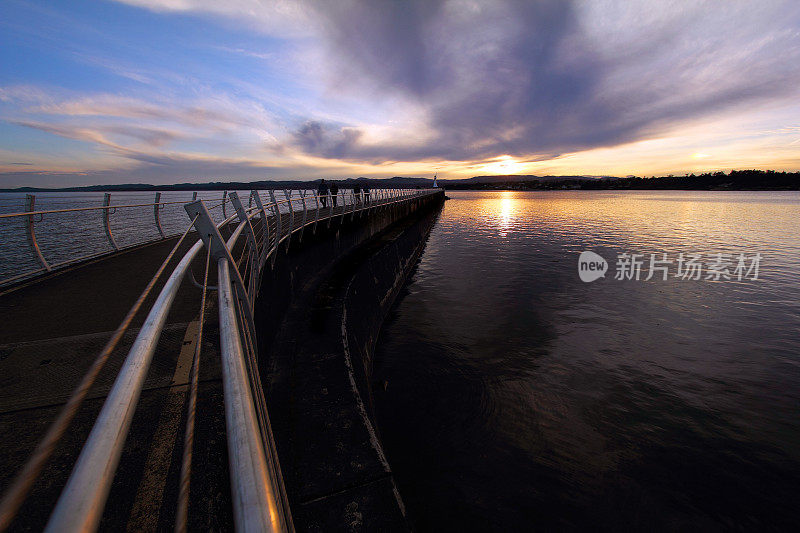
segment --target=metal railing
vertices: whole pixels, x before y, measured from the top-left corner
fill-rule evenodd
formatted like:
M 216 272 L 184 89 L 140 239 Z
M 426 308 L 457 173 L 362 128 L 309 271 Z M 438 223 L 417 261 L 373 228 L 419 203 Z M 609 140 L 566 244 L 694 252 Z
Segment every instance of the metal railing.
M 147 374 L 168 315 L 182 281 L 201 250 L 205 248 L 205 273 L 202 285 L 191 278 L 203 291 L 203 304 L 208 286 L 209 264 L 216 264 L 222 377 L 234 521 L 238 531 L 293 531 L 293 526 L 259 374 L 256 331 L 253 319 L 255 298 L 259 291 L 263 269 L 273 262 L 284 245 L 287 251 L 294 236 L 301 242 L 305 231 L 315 231 L 319 224 L 330 224 L 337 219 L 354 219 L 374 211 L 394 209 L 440 190 L 379 189 L 363 194 L 347 190 L 336 196 L 283 191 L 283 199 L 276 198 L 275 191 L 267 191 L 270 199 L 265 204 L 258 191 L 251 191 L 246 207 L 236 191 L 225 195 L 235 213 L 216 224 L 202 199 L 184 205 L 191 223 L 88 373 L 0 503 L 0 531 L 8 527 L 98 373 L 182 241 L 193 228 L 199 237 L 170 273 L 133 344 L 81 452 L 47 525 L 47 531 L 94 531 L 98 527 Z M 180 532 L 186 529 L 194 418 L 194 399 L 190 399 L 186 423 L 176 528 Z M 198 342 L 194 356 L 190 397 L 195 399 L 200 347 Z M 221 233 L 222 228 L 233 229 L 226 240 Z
M 49 272 L 115 252 L 150 242 L 176 236 L 178 233 L 166 233 L 163 228 L 161 212 L 168 206 L 184 205 L 187 201 L 161 201 L 162 192 L 157 192 L 153 201 L 148 203 L 140 202 L 112 206 L 112 193 L 104 193 L 102 205 L 36 210 L 36 195 L 26 193 L 24 211 L 8 213 L 0 213 L 0 234 L 8 238 L 13 231 L 8 224 L 18 220 L 23 221 L 29 249 L 34 256 L 38 267 L 27 269 L 5 277 L 0 272 L 0 287 L 44 273 Z M 60 217 L 66 215 L 77 215 L 78 219 L 71 219 L 66 223 L 76 223 L 83 226 L 84 230 L 94 223 L 102 221 L 104 233 L 109 246 L 101 249 L 97 242 L 90 252 L 74 255 L 67 259 L 58 261 L 48 260 L 39 243 L 37 236 L 36 225 L 43 222 L 45 217 Z M 156 239 L 135 238 L 133 243 L 127 246 L 120 246 L 112 230 L 111 216 L 122 210 L 128 214 L 125 220 L 130 220 L 133 212 L 138 212 L 146 208 L 153 209 L 152 225 L 159 235 Z M 81 228 L 71 228 L 69 238 L 61 240 L 58 244 L 59 251 L 75 249 L 79 243 L 84 250 L 87 246 L 85 237 L 81 232 Z M 225 219 L 225 203 L 229 202 L 226 191 L 220 200 L 213 200 L 217 207 L 221 207 Z M 45 200 L 59 199 L 61 203 L 70 200 L 68 196 L 56 197 L 46 196 Z M 89 217 L 99 212 L 101 217 L 92 221 Z M 197 192 L 193 192 L 192 201 L 197 200 Z M 131 198 L 128 194 L 122 198 Z

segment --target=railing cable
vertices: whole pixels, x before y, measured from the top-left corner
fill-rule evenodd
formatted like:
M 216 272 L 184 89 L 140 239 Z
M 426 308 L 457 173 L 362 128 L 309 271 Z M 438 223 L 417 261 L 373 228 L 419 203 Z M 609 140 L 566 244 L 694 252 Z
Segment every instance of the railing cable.
M 205 265 L 198 330 L 190 381 L 189 399 L 187 409 L 187 419 L 185 429 L 178 504 L 176 515 L 175 533 L 184 533 L 187 529 L 187 525 L 190 485 L 192 453 L 193 449 L 196 406 L 198 390 L 200 356 L 203 338 L 203 331 L 208 280 L 211 252 L 211 248 L 207 246 L 207 253 Z
M 0 532 L 5 531 L 12 522 L 45 464 L 54 451 L 56 445 L 73 419 L 91 387 L 102 369 L 127 330 L 147 297 L 153 289 L 177 250 L 192 228 L 197 217 L 195 217 L 173 247 L 133 306 L 113 334 L 61 411 L 22 469 L 17 475 L 0 503 Z

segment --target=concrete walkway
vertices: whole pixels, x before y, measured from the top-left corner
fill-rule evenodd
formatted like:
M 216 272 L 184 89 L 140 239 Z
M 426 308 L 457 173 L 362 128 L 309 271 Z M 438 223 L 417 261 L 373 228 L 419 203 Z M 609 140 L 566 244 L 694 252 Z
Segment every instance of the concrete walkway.
M 0 293 L 0 435 L 0 490 L 5 490 L 132 305 L 178 239 L 169 239 L 134 248 L 61 271 Z M 175 482 L 179 468 L 188 377 L 196 339 L 200 291 L 185 280 L 160 340 L 109 498 L 101 530 L 149 530 L 171 528 L 177 494 Z M 164 283 L 157 285 L 94 384 L 83 405 L 20 512 L 11 530 L 41 530 L 69 475 L 82 446 L 151 305 Z M 205 513 L 192 508 L 192 524 L 201 527 L 229 524 L 227 464 L 224 434 L 224 417 L 216 342 L 204 343 L 197 441 L 209 446 L 196 452 L 206 463 L 195 481 L 200 503 L 207 498 Z M 171 263 L 175 264 L 196 238 L 189 235 Z M 213 341 L 216 322 L 213 309 L 206 326 Z

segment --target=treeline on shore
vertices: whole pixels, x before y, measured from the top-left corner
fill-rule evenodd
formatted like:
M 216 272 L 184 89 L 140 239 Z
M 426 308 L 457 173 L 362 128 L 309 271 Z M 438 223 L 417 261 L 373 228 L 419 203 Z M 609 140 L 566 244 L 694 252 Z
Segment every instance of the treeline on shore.
M 800 190 L 800 172 L 781 172 L 770 170 L 735 170 L 728 173 L 718 172 L 679 176 L 647 177 L 630 176 L 626 178 L 578 176 L 479 176 L 474 178 L 457 180 L 439 180 L 438 185 L 449 190 L 684 190 Z M 115 184 L 60 188 L 42 188 L 24 187 L 13 189 L 0 189 L 0 192 L 21 192 L 138 191 L 171 191 L 301 189 L 317 189 L 320 179 L 310 181 L 294 180 L 224 181 L 200 183 L 184 183 L 168 185 L 134 184 Z M 334 180 L 342 190 L 357 186 L 375 188 L 410 188 L 431 187 L 434 180 L 426 178 L 396 177 L 383 179 L 362 177 Z
M 454 190 L 561 190 L 565 189 L 586 190 L 800 190 L 800 172 L 785 172 L 754 170 L 741 170 L 728 173 L 720 172 L 687 175 L 683 176 L 645 177 L 632 176 L 623 178 L 605 177 L 600 178 L 584 177 L 533 179 L 521 181 L 497 181 L 489 183 L 459 183 L 441 182 L 447 189 Z
M 754 170 L 734 170 L 727 174 L 723 172 L 705 173 L 697 175 L 691 174 L 684 176 L 672 176 L 645 178 L 637 177 L 620 178 L 615 180 L 602 180 L 598 183 L 589 182 L 587 189 L 592 189 L 594 185 L 598 185 L 598 189 L 670 189 L 696 190 L 800 190 L 800 172 L 785 172 Z

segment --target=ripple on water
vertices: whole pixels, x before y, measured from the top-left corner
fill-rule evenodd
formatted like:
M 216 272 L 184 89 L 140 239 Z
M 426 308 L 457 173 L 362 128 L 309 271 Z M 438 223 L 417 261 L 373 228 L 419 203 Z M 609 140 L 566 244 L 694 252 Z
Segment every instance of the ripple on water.
M 725 192 L 574 192 L 542 193 L 505 192 L 451 193 L 415 274 L 381 336 L 375 361 L 376 379 L 389 381 L 388 389 L 376 393 L 376 409 L 388 456 L 411 514 L 420 529 L 518 529 L 532 526 L 563 529 L 792 528 L 800 501 L 800 336 L 800 233 L 800 193 Z M 758 281 L 617 281 L 612 278 L 616 255 L 620 253 L 762 253 L 761 275 Z M 577 278 L 577 255 L 591 249 L 608 259 L 611 270 L 604 279 L 588 285 Z

